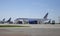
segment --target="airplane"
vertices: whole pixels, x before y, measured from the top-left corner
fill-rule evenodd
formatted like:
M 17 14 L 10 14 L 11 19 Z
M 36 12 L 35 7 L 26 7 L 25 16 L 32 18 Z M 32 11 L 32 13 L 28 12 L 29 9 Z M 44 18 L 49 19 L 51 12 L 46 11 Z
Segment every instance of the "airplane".
M 5 23 L 14 23 L 10 20 L 12 19 L 10 18 L 6 21 L 5 22 L 5 18 L 1 21 L 0 22 L 0 23 L 4 24 Z
M 0 22 L 0 23 L 4 24 L 5 20 L 5 18 L 1 21 Z
M 17 18 L 17 19 L 15 19 L 16 22 L 18 20 L 18 21 L 21 21 L 22 20 L 22 23 L 24 24 L 25 22 L 28 22 L 29 24 L 40 24 L 40 23 L 44 23 L 45 21 L 47 21 L 47 20 L 51 20 L 47 18 L 48 17 L 48 13 L 46 13 L 46 15 L 43 17 L 43 19 L 35 19 L 35 18 Z M 50 21 L 48 21 L 50 23 Z M 24 23 L 23 22 L 24 22 Z

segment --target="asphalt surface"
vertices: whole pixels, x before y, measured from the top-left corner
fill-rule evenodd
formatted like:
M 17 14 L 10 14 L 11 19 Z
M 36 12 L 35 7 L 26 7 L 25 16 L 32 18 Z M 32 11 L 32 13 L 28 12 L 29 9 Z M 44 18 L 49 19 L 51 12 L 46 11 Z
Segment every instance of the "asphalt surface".
M 15 27 L 11 27 L 10 28 L 8 27 L 8 28 L 5 27 L 5 28 L 0 28 L 0 36 L 60 36 L 60 25 L 48 25 L 48 26 L 47 25 L 43 25 L 44 27 L 42 27 L 42 25 L 40 25 L 40 28 L 38 28 L 37 26 L 39 26 L 38 24 L 37 26 L 35 25 L 36 27 L 35 28 L 29 27 L 26 28 L 26 27 L 23 27 L 23 28 L 17 27 L 15 28 Z M 47 26 L 48 28 L 46 28 Z M 53 26 L 55 26 L 53 27 Z M 58 27 L 56 28 L 56 27 Z M 37 28 L 36 27 L 37 27 Z M 51 27 L 51 28 L 50 27 Z M 55 28 L 54 28 L 55 27 Z

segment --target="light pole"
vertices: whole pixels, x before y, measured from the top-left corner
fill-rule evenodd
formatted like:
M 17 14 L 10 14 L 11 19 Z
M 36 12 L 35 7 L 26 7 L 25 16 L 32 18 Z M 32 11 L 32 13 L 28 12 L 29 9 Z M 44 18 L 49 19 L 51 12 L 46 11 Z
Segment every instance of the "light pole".
M 60 25 L 60 15 L 58 18 L 59 23 Z

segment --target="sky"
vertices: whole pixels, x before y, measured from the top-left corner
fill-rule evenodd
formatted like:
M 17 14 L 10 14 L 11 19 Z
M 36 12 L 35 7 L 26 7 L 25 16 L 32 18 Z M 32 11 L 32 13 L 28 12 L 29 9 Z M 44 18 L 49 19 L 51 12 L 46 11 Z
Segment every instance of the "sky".
M 19 18 L 43 18 L 46 13 L 48 12 L 49 13 L 48 18 L 49 19 L 56 20 L 57 23 L 58 21 L 58 17 L 60 17 L 60 0 L 0 0 L 0 20 L 3 20 L 1 19 L 6 18 L 6 20 L 10 18 L 11 16 L 13 21 L 14 19 Z

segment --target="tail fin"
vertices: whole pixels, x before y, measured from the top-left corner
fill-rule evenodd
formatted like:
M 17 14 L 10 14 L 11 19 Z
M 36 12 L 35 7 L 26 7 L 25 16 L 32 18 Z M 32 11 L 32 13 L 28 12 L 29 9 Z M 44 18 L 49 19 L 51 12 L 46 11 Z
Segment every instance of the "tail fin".
M 5 21 L 5 17 L 4 19 L 1 21 Z
M 48 15 L 48 13 L 46 13 L 46 16 L 45 14 L 44 19 L 47 19 Z
M 11 19 L 10 17 L 9 20 L 6 21 L 9 22 L 11 21 Z

